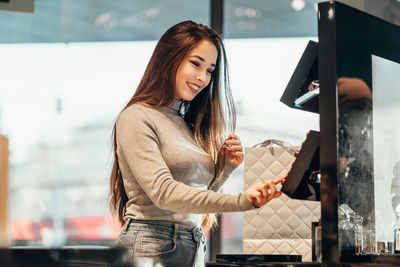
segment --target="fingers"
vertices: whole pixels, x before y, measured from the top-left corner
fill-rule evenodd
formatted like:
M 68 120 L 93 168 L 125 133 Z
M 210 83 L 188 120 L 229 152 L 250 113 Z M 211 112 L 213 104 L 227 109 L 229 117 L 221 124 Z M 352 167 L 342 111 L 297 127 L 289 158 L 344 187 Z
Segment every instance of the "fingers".
M 244 155 L 245 154 L 241 151 L 231 151 L 231 154 L 235 156 L 238 156 L 241 157 L 239 156 L 243 157 Z
M 280 182 L 282 178 L 271 180 L 265 182 L 256 184 L 250 187 L 245 193 L 249 201 L 256 207 L 260 207 L 267 203 L 273 199 L 281 196 L 282 192 L 278 191 L 276 185 L 276 184 Z
M 256 191 L 255 193 L 255 197 L 257 201 L 257 203 L 262 203 L 263 201 L 263 197 L 260 191 Z
M 277 191 L 276 185 L 276 181 L 272 180 L 271 180 L 269 181 L 268 181 L 264 183 L 265 187 L 269 192 L 269 194 L 267 196 L 267 202 L 268 202 L 274 198 L 275 194 Z M 279 180 L 278 184 L 280 182 Z
M 228 149 L 236 148 L 234 149 L 238 150 L 237 149 L 242 147 L 241 145 L 241 141 L 237 139 L 227 139 L 224 144 L 225 144 Z
M 283 185 L 285 182 L 291 170 L 289 170 L 286 174 L 286 175 L 280 178 L 276 178 L 276 180 L 279 184 L 279 182 Z
M 242 151 L 242 147 L 239 143 L 239 145 L 233 145 L 228 143 L 226 146 L 226 149 L 230 151 Z
M 257 189 L 256 191 L 256 186 L 252 185 L 254 186 L 252 186 L 246 190 L 245 194 L 247 198 L 253 206 L 258 208 L 258 207 L 262 206 L 262 198 L 261 194 Z
M 287 175 L 281 178 L 281 185 L 283 185 L 286 181 Z
M 223 147 L 228 147 L 229 144 L 233 145 L 230 143 L 235 140 L 238 141 L 235 143 L 240 144 L 240 140 L 239 136 L 234 134 L 230 134 L 226 140 L 225 141 L 223 145 Z
M 230 140 L 230 139 L 234 139 L 239 140 L 239 136 L 235 134 L 230 134 L 227 139 Z
M 268 187 L 263 184 L 261 184 L 258 189 L 261 193 L 263 198 L 267 198 L 269 194 L 268 189 Z
M 224 143 L 224 148 L 225 146 L 226 150 L 231 152 L 235 155 L 236 152 L 243 152 L 243 148 L 240 140 L 238 136 L 233 134 L 232 134 L 228 136 L 228 140 L 227 138 Z
M 281 181 L 284 180 L 285 180 L 287 176 L 289 173 L 289 171 L 285 176 L 278 178 L 274 178 L 276 179 L 271 180 L 274 185 L 276 185 L 283 182 Z
M 262 203 L 264 202 L 263 199 L 261 192 L 260 192 L 254 188 L 253 187 L 246 190 L 246 193 L 245 193 L 248 199 L 255 207 L 259 207 L 263 205 Z
M 231 144 L 232 145 L 237 144 L 241 144 L 239 136 L 235 134 L 230 134 L 226 140 L 225 139 L 225 144 L 227 145 Z
M 226 140 L 225 141 L 223 146 L 224 150 L 221 152 L 226 152 L 225 156 L 226 155 L 228 159 L 233 163 L 237 165 L 241 163 L 242 162 L 244 157 L 243 148 L 240 140 L 238 136 L 234 134 L 230 134 Z M 230 160 L 234 160 L 234 162 L 233 162 Z

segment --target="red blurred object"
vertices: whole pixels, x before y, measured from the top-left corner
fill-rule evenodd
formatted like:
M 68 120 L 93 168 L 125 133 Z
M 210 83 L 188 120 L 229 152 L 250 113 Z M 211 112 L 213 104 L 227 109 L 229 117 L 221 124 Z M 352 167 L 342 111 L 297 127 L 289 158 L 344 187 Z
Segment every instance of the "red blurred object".
M 64 223 L 64 229 L 67 239 L 88 239 L 92 240 L 103 239 L 110 239 L 114 240 L 118 237 L 120 230 L 118 223 L 113 223 L 112 220 L 102 216 L 87 216 L 85 217 L 65 218 Z M 53 228 L 53 221 L 50 219 L 44 219 L 38 222 L 28 218 L 12 220 L 10 226 L 12 240 L 41 240 L 44 230 Z
M 113 224 L 111 221 L 107 221 L 105 217 L 101 216 L 95 217 L 91 217 L 83 217 L 69 218 L 64 221 L 64 229 L 68 239 L 115 239 L 119 236 L 120 228 Z
M 237 215 L 236 215 L 232 213 L 225 213 L 222 217 L 222 226 L 223 224 L 222 230 L 222 234 L 223 238 L 230 239 L 234 239 L 238 238 L 238 231 L 242 230 L 241 229 L 237 229 L 237 225 L 235 225 Z
M 41 237 L 40 225 L 39 223 L 27 218 L 25 219 L 20 219 L 12 221 L 10 225 L 10 228 L 12 239 L 17 240 L 25 240 L 40 239 Z

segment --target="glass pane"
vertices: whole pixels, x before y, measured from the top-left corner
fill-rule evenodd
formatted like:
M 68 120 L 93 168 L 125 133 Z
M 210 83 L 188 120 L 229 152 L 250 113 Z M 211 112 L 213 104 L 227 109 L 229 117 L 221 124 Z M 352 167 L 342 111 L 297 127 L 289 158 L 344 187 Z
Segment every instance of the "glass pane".
M 231 0 L 224 2 L 224 33 L 231 73 L 231 81 L 233 93 L 238 109 L 237 132 L 241 137 L 243 146 L 252 146 L 267 139 L 273 138 L 283 140 L 295 145 L 300 145 L 310 129 L 319 130 L 319 115 L 287 108 L 280 100 L 288 82 L 309 40 L 317 35 L 317 21 L 316 0 L 286 0 L 255 0 L 251 1 Z M 222 253 L 242 253 L 243 223 L 243 213 L 223 214 L 222 224 L 223 228 Z M 239 166 L 225 185 L 224 192 L 231 193 L 243 192 L 243 166 Z
M 380 155 L 374 157 L 375 192 L 380 195 L 375 200 L 375 208 L 377 213 L 376 220 L 377 241 L 393 242 L 393 228 L 400 228 L 400 146 L 398 140 L 400 133 L 400 120 L 397 118 L 400 113 L 400 90 L 390 90 L 393 88 L 400 88 L 400 80 L 397 78 L 400 73 L 400 63 L 378 56 L 372 55 L 372 64 L 373 86 L 374 90 L 373 99 L 374 155 Z
M 392 24 L 341 4 L 337 4 L 335 25 L 337 52 L 337 82 L 339 157 L 338 212 L 339 224 L 339 240 L 340 256 L 344 260 L 357 254 L 378 254 L 385 253 L 388 246 L 393 248 L 394 242 L 394 231 L 397 227 L 399 216 L 397 209 L 400 197 L 400 186 L 398 175 L 400 158 L 396 155 L 400 152 L 400 148 L 397 138 L 400 132 L 400 125 L 396 116 L 399 112 L 400 96 L 396 89 L 400 84 L 397 76 L 400 72 L 400 57 L 398 44 L 400 43 L 400 28 Z M 348 18 L 352 18 L 350 24 Z
M 250 1 L 236 0 L 224 1 L 225 8 L 224 11 L 224 34 L 225 38 L 245 38 L 280 37 L 305 37 L 317 35 L 317 8 L 316 6 L 317 0 L 256 0 Z
M 191 20 L 208 25 L 210 8 L 208 1 L 185 0 L 187 1 L 173 0 L 164 1 L 160 0 L 115 0 L 111 1 L 103 0 L 42 0 L 36 1 L 34 14 L 17 13 L 0 11 L 0 43 L 60 42 L 116 41 L 147 40 L 158 40 L 168 27 L 185 20 Z
M 319 130 L 319 114 L 312 113 L 289 108 L 279 101 L 292 74 L 310 38 L 261 38 L 259 39 L 231 39 L 225 40 L 230 69 L 232 91 L 237 107 L 237 126 L 236 133 L 240 136 L 243 147 L 250 147 L 267 139 L 279 139 L 298 146 L 305 140 L 306 134 L 310 129 Z M 243 223 L 243 213 L 224 213 L 222 221 L 222 254 L 237 254 L 242 253 Z M 235 194 L 244 191 L 244 166 L 242 163 L 231 176 L 224 186 L 224 192 Z M 247 53 L 242 53 L 244 46 Z
M 0 87 L 1 133 L 9 137 L 11 155 L 9 216 L 11 235 L 14 244 L 42 244 L 48 246 L 56 246 L 79 243 L 112 245 L 119 231 L 119 227 L 111 221 L 107 207 L 111 154 L 111 134 L 113 123 L 123 104 L 133 93 L 155 45 L 155 41 L 145 42 L 74 43 L 68 44 L 26 44 L 0 45 L 0 58 L 2 58 Z
M 10 188 L 9 215 L 12 245 L 38 245 L 55 246 L 80 244 L 113 245 L 120 226 L 111 220 L 108 208 L 109 177 L 111 160 L 111 132 L 114 121 L 124 104 L 132 95 L 143 73 L 155 45 L 155 41 L 128 42 L 134 40 L 158 40 L 168 27 L 178 22 L 189 19 L 209 25 L 209 2 L 171 0 L 167 1 L 155 0 L 144 1 L 130 0 L 105 1 L 101 0 L 44 0 L 35 2 L 35 14 L 29 14 L 0 11 L 0 74 L 0 132 L 10 139 Z

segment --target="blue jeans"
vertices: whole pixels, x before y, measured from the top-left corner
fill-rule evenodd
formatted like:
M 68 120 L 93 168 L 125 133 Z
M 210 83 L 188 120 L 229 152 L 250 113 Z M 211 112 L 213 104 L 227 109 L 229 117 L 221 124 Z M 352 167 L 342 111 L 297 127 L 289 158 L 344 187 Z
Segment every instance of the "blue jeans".
M 151 266 L 176 267 L 204 266 L 205 238 L 203 233 L 200 227 L 191 227 L 172 222 L 160 221 L 142 221 L 129 219 L 124 225 L 116 242 L 116 246 L 126 248 L 129 254 L 132 258 L 132 265 L 143 267 Z

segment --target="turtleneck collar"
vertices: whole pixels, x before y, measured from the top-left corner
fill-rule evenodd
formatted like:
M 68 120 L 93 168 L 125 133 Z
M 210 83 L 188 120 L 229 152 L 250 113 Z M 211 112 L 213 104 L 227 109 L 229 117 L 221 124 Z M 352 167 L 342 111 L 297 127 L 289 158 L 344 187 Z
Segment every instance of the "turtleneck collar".
M 172 103 L 167 106 L 171 112 L 175 113 L 179 113 L 179 109 L 182 103 L 182 100 L 177 100 L 175 99 L 171 102 Z

